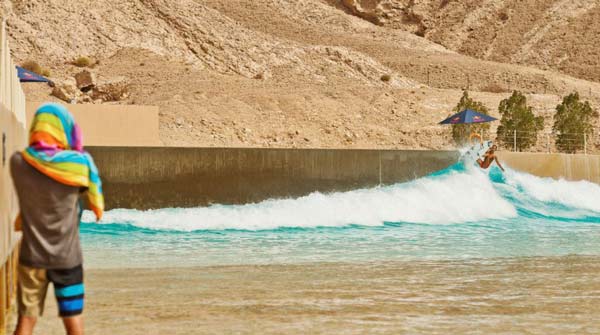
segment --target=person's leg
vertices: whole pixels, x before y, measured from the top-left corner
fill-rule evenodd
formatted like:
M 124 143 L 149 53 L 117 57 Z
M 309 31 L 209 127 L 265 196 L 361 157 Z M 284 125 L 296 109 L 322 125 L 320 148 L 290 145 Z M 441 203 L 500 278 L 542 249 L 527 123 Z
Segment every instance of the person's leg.
M 83 311 L 84 301 L 83 267 L 80 265 L 70 269 L 52 270 L 48 270 L 48 278 L 54 285 L 56 298 L 58 303 L 59 315 L 63 320 L 66 331 L 68 335 L 76 335 L 83 334 L 83 319 L 81 315 Z
M 82 315 L 76 315 L 78 316 L 66 317 L 63 318 L 63 322 L 67 335 L 83 335 L 83 319 Z
M 14 334 L 15 335 L 32 335 L 37 319 L 36 317 L 31 317 L 19 315 L 16 328 Z
M 18 270 L 17 301 L 19 315 L 14 335 L 32 335 L 38 316 L 42 315 L 48 285 L 48 281 L 46 277 L 46 270 L 31 268 L 25 266 L 19 265 Z

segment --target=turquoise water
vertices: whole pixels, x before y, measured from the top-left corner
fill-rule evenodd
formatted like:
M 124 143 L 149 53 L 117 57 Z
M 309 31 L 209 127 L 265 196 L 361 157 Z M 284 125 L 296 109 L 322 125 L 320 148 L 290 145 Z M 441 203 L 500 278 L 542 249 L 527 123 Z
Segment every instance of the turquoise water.
M 537 177 L 508 169 L 504 175 L 496 166 L 486 171 L 458 164 L 415 181 L 390 186 L 327 194 L 316 193 L 296 199 L 276 199 L 254 204 L 230 206 L 220 205 L 188 209 L 175 208 L 144 211 L 120 209 L 107 212 L 101 223 L 91 223 L 91 213 L 85 213 L 81 231 L 87 268 L 196 266 L 235 264 L 264 264 L 310 262 L 344 262 L 515 257 L 527 256 L 600 255 L 600 185 L 586 182 L 570 182 Z

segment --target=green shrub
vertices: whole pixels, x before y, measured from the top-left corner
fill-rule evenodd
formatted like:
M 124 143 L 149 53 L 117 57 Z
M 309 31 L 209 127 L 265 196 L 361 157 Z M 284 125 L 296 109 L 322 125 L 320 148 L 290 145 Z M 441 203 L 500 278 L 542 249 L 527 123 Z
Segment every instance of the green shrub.
M 516 142 L 516 147 L 518 151 L 522 151 L 536 144 L 537 138 L 537 133 L 544 129 L 544 122 L 543 117 L 534 115 L 532 107 L 527 105 L 527 99 L 520 91 L 514 91 L 510 98 L 505 99 L 500 102 L 498 109 L 501 119 L 496 133 L 497 137 L 497 141 L 507 147 L 514 147 L 514 133 L 516 129 L 518 139 Z
M 563 98 L 563 102 L 556 107 L 556 113 L 554 117 L 553 131 L 558 135 L 555 141 L 557 150 L 568 153 L 573 153 L 584 148 L 584 136 L 590 137 L 593 131 L 593 126 L 599 115 L 597 111 L 593 109 L 588 101 L 582 102 L 581 103 L 579 93 L 575 92 Z
M 36 62 L 32 60 L 27 60 L 21 64 L 21 67 L 29 71 L 33 72 L 37 74 L 45 77 L 49 77 L 51 74 L 50 70 L 41 66 Z
M 51 76 L 51 72 L 50 69 L 46 68 L 43 68 L 42 71 L 41 75 L 45 77 L 49 77 Z
M 32 60 L 27 60 L 21 64 L 21 67 L 24 68 L 24 69 L 35 73 L 41 75 L 43 71 L 43 68 L 36 62 Z
M 480 123 L 478 124 L 458 124 L 452 125 L 452 137 L 456 144 L 460 146 L 467 144 L 471 133 L 482 133 L 490 128 L 489 123 Z M 488 115 L 489 113 L 488 108 L 480 102 L 470 98 L 467 91 L 464 91 L 462 96 L 459 102 L 453 110 L 454 114 L 467 109 L 471 109 L 480 113 Z
M 88 67 L 92 65 L 92 62 L 90 58 L 84 56 L 80 56 L 82 57 L 79 57 L 73 61 L 73 65 L 77 66 L 78 67 Z

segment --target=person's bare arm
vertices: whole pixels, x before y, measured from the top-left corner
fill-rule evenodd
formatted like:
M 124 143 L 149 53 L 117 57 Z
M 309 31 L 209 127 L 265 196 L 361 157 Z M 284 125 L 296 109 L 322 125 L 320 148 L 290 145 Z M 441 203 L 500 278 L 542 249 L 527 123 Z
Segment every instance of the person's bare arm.
M 495 161 L 502 171 L 504 172 L 505 170 L 501 164 L 498 158 L 496 157 L 498 156 L 493 157 L 495 158 Z

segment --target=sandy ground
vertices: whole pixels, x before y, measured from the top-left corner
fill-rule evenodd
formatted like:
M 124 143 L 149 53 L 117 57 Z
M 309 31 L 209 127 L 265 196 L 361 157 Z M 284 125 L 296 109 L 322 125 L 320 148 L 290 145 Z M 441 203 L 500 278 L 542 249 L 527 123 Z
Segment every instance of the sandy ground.
M 91 270 L 87 272 L 86 314 L 87 334 L 363 334 L 600 334 L 600 263 L 597 257 L 574 257 L 503 259 L 475 261 L 447 261 L 350 264 L 322 264 L 210 267 L 196 268 Z M 49 298 L 46 316 L 40 322 L 36 334 L 62 334 L 53 298 Z

